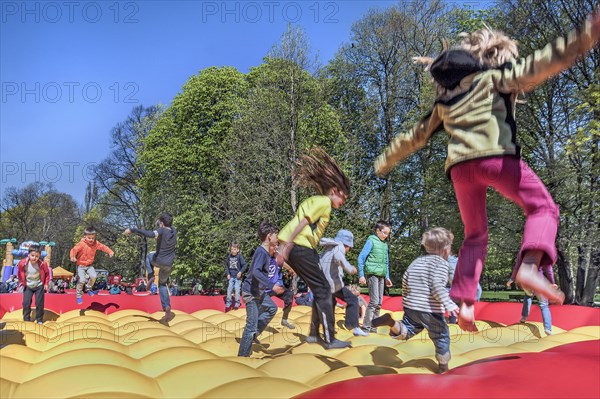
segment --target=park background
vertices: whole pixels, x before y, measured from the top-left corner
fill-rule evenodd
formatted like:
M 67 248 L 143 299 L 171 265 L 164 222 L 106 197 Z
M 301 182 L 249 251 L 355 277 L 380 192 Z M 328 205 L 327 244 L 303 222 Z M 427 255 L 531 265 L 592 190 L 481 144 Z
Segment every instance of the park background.
M 294 179 L 295 160 L 311 147 L 320 146 L 337 159 L 352 182 L 352 194 L 344 207 L 334 212 L 325 236 L 333 236 L 340 227 L 353 231 L 356 245 L 348 257 L 353 264 L 378 218 L 391 221 L 390 260 L 392 282 L 398 287 L 404 270 L 421 251 L 419 243 L 422 231 L 434 226 L 448 227 L 455 235 L 454 252 L 462 241 L 462 225 L 452 186 L 443 169 L 448 137 L 442 132 L 385 178 L 373 175 L 373 161 L 394 136 L 408 130 L 433 105 L 434 89 L 427 71 L 412 62 L 412 56 L 439 54 L 444 39 L 456 44 L 459 33 L 487 26 L 503 30 L 519 41 L 522 56 L 527 55 L 582 23 L 594 6 L 594 0 L 506 1 L 461 4 L 420 0 L 408 2 L 388 2 L 364 11 L 352 23 L 330 60 L 319 59 L 319 44 L 328 37 L 311 37 L 302 23 L 287 22 L 261 60 L 244 71 L 235 66 L 203 66 L 172 91 L 179 93 L 168 103 L 131 104 L 127 113 L 102 115 L 113 119 L 113 128 L 99 136 L 81 130 L 78 138 L 60 142 L 60 146 L 74 152 L 97 156 L 106 141 L 110 146 L 103 158 L 88 171 L 84 198 L 78 199 L 41 175 L 33 182 L 21 181 L 1 189 L 0 238 L 56 242 L 51 263 L 75 271 L 67 256 L 87 225 L 96 226 L 99 240 L 116 251 L 114 259 L 98 253 L 96 266 L 133 280 L 143 272 L 143 258 L 154 242 L 121 235 L 126 226 L 152 229 L 161 210 L 173 213 L 179 237 L 173 277 L 183 289 L 198 279 L 206 290 L 224 286 L 224 263 L 230 241 L 238 240 L 248 262 L 257 243 L 256 228 L 262 219 L 283 227 L 309 193 L 299 187 Z M 517 109 L 518 138 L 523 157 L 543 180 L 562 210 L 557 241 L 559 258 L 555 268 L 568 303 L 591 305 L 600 279 L 600 151 L 600 51 L 597 47 L 573 67 L 522 98 L 524 102 Z M 489 251 L 481 282 L 485 291 L 503 288 L 511 273 L 521 239 L 524 217 L 519 208 L 491 191 L 488 196 Z M 55 140 L 49 135 L 33 144 L 18 132 L 2 128 L 3 164 L 9 143 L 18 142 L 16 160 L 43 159 L 45 142 Z M 6 78 L 4 63 L 16 62 L 3 55 L 2 120 L 8 120 L 11 93 L 23 87 Z M 161 63 L 161 47 L 143 55 L 147 64 Z M 55 86 L 41 85 L 40 100 L 52 100 Z M 131 12 L 137 3 L 142 10 L 146 2 L 118 2 L 119 10 Z M 3 2 L 3 31 L 12 22 Z M 123 97 L 136 89 L 121 83 Z M 327 12 L 326 5 L 346 2 L 316 2 Z M 244 2 L 233 2 L 243 11 Z M 3 167 L 3 187 L 7 169 Z

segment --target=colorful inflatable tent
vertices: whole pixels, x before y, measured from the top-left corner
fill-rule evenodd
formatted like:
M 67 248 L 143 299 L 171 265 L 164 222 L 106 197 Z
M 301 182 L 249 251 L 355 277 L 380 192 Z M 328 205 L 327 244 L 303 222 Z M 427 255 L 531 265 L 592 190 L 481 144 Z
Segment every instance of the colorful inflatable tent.
M 4 239 L 0 240 L 0 245 L 6 245 L 5 256 L 2 266 L 0 276 L 0 282 L 3 282 L 9 279 L 11 275 L 17 275 L 17 265 L 20 259 L 27 256 L 30 245 L 37 244 L 43 248 L 41 255 L 42 258 L 50 267 L 51 263 L 51 251 L 55 244 L 54 242 L 47 242 L 43 241 L 39 242 L 31 241 L 25 241 L 15 250 L 14 245 L 18 241 L 14 238 L 10 239 Z

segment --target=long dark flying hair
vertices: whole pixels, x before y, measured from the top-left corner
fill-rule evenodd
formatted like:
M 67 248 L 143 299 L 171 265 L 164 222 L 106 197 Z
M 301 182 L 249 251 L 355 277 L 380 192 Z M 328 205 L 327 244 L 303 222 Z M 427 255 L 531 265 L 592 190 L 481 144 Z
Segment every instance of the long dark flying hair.
M 298 184 L 304 187 L 314 189 L 318 194 L 325 195 L 334 187 L 348 196 L 350 195 L 351 185 L 350 181 L 335 160 L 331 157 L 321 148 L 315 147 L 310 150 L 308 154 L 303 155 L 298 159 L 296 176 L 298 180 Z

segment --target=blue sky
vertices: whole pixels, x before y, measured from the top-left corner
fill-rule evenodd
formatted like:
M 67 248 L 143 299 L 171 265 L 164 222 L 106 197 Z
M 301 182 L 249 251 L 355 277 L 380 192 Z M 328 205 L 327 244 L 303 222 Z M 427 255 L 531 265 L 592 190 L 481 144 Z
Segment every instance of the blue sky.
M 349 41 L 351 25 L 370 8 L 386 9 L 396 3 L 392 1 L 74 1 L 2 1 L 0 37 L 0 188 L 0 199 L 8 186 L 21 187 L 36 180 L 52 182 L 58 190 L 71 194 L 77 202 L 82 202 L 91 167 L 104 159 L 110 153 L 110 129 L 128 116 L 135 105 L 169 104 L 189 77 L 210 66 L 233 66 L 244 72 L 257 65 L 279 39 L 290 22 L 303 27 L 320 61 L 324 64 L 331 59 L 341 44 Z

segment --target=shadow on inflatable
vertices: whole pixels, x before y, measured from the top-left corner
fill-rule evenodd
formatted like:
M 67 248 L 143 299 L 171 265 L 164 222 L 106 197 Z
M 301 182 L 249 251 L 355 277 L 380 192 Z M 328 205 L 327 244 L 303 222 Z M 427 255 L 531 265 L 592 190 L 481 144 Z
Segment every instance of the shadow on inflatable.
M 452 361 L 448 373 L 438 375 L 433 345 L 424 331 L 406 342 L 392 339 L 386 326 L 366 337 L 354 337 L 350 331 L 338 329 L 337 338 L 353 342 L 351 348 L 330 350 L 305 342 L 310 326 L 310 307 L 295 306 L 288 319 L 297 327 L 293 329 L 281 326 L 281 309 L 253 347 L 251 358 L 236 357 L 245 322 L 245 309 L 224 313 L 222 297 L 192 296 L 171 298 L 176 316 L 168 328 L 158 322 L 163 314 L 157 297 L 111 296 L 85 298 L 82 307 L 76 307 L 74 295 L 47 294 L 43 325 L 22 321 L 21 294 L 0 295 L 0 397 L 5 398 L 55 397 L 60 398 L 111 397 L 146 398 L 375 398 L 385 397 L 504 398 L 509 397 L 558 398 L 599 398 L 600 391 L 600 309 L 571 306 L 552 307 L 553 335 L 544 334 L 540 311 L 533 308 L 529 323 L 518 323 L 521 305 L 517 303 L 478 303 L 476 309 L 478 333 L 466 333 L 450 324 Z M 396 320 L 402 317 L 401 298 L 385 298 L 382 312 L 389 312 Z M 343 320 L 344 310 L 336 309 L 336 319 Z

